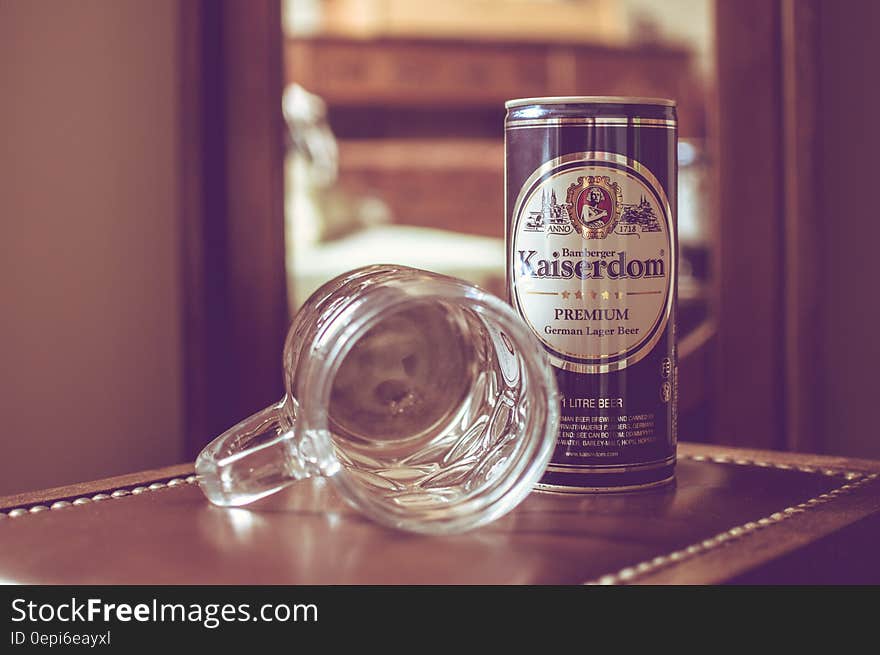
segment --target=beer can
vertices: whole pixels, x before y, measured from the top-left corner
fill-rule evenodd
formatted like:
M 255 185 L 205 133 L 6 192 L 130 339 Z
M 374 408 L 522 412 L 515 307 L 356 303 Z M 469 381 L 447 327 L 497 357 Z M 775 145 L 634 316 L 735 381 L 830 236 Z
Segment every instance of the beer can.
M 506 103 L 505 140 L 505 174 L 508 299 L 541 342 L 555 369 L 561 405 L 560 427 L 553 459 L 537 488 L 559 492 L 629 491 L 664 485 L 674 480 L 677 431 L 677 372 L 676 349 L 677 255 L 676 190 L 677 119 L 674 100 L 628 97 L 552 97 L 511 100 Z

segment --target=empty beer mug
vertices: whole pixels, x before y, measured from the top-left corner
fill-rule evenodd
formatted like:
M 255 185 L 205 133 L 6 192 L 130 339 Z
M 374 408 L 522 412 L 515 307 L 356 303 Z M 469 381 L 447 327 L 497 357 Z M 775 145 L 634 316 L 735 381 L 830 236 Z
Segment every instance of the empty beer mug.
M 207 446 L 196 459 L 196 473 L 202 490 L 215 505 L 239 506 L 266 496 L 304 478 L 321 475 L 331 479 L 342 496 L 364 514 L 386 525 L 423 533 L 454 533 L 474 528 L 502 516 L 525 498 L 546 467 L 554 446 L 560 416 L 555 379 L 542 347 L 509 306 L 497 298 L 460 280 L 407 267 L 373 266 L 352 271 L 325 284 L 309 298 L 292 323 L 282 355 L 286 396 L 279 402 L 236 425 Z

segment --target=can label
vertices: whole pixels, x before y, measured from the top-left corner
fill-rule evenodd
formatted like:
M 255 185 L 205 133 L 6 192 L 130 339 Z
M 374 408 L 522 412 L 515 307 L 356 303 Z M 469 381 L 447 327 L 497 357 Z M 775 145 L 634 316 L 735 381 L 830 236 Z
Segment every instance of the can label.
M 556 367 L 583 373 L 604 373 L 623 369 L 647 356 L 662 335 L 671 312 L 674 257 L 669 205 L 663 190 L 651 173 L 643 166 L 612 153 L 572 153 L 539 168 L 524 184 L 515 207 L 511 250 L 512 296 L 516 308 L 544 345 Z
M 510 242 L 511 299 L 519 313 L 542 342 L 559 374 L 562 410 L 560 432 L 550 472 L 575 472 L 585 465 L 592 469 L 669 464 L 670 436 L 666 423 L 655 424 L 658 413 L 647 409 L 668 406 L 674 394 L 674 365 L 671 356 L 653 356 L 648 364 L 652 371 L 639 372 L 651 387 L 628 391 L 624 370 L 646 359 L 665 336 L 673 308 L 676 256 L 672 213 L 664 189 L 647 167 L 630 158 L 607 152 L 574 152 L 542 164 L 526 179 L 513 206 Z M 576 379 L 585 375 L 598 383 L 585 387 Z M 605 379 L 610 372 L 618 382 Z

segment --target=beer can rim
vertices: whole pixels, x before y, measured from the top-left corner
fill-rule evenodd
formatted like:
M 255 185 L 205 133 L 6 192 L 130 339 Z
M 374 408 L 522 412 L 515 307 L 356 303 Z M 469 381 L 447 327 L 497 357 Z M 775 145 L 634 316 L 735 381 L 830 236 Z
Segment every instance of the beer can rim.
M 592 105 L 605 104 L 638 105 L 644 105 L 668 107 L 676 107 L 676 101 L 671 99 L 652 97 L 622 96 L 552 96 L 548 97 L 535 97 L 512 99 L 505 102 L 506 109 L 531 105 L 566 104 L 588 104 Z

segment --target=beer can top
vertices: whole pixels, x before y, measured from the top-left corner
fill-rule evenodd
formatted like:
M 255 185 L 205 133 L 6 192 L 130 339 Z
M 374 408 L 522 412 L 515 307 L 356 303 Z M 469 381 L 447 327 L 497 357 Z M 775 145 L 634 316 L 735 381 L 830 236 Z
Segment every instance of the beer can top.
M 676 101 L 669 99 L 661 98 L 626 96 L 556 96 L 554 97 L 537 97 L 512 99 L 505 102 L 506 109 L 531 105 L 570 104 L 589 104 L 593 105 L 600 104 L 645 105 L 668 107 L 676 107 Z

